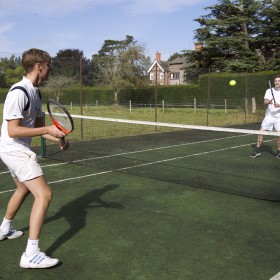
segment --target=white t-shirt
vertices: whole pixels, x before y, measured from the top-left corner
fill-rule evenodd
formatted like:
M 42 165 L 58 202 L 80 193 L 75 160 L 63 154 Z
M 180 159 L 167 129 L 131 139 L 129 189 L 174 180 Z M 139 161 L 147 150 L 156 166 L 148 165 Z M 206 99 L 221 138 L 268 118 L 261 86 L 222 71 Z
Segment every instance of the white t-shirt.
M 273 105 L 274 101 L 272 101 L 272 104 L 269 104 L 266 110 L 266 116 L 272 116 L 270 117 L 280 118 L 280 108 L 275 108 L 274 103 Z M 273 90 L 272 88 L 274 96 L 276 104 L 280 104 L 280 90 L 275 90 L 273 87 Z M 265 95 L 264 94 L 264 99 L 271 100 L 273 99 L 273 97 L 270 89 L 267 89 Z
M 8 133 L 8 120 L 21 119 L 20 124 L 21 126 L 33 128 L 35 125 L 36 118 L 42 116 L 42 104 L 38 88 L 34 87 L 30 80 L 24 77 L 21 81 L 13 85 L 11 89 L 12 89 L 16 86 L 20 86 L 25 88 L 28 91 L 30 106 L 25 112 L 24 108 L 28 102 L 28 98 L 22 90 L 18 89 L 13 90 L 8 92 L 4 105 L 3 112 L 3 121 L 1 129 L 1 133 L 0 152 L 4 152 L 16 150 L 25 150 L 27 147 L 29 150 L 32 139 L 31 137 L 23 138 L 11 138 Z

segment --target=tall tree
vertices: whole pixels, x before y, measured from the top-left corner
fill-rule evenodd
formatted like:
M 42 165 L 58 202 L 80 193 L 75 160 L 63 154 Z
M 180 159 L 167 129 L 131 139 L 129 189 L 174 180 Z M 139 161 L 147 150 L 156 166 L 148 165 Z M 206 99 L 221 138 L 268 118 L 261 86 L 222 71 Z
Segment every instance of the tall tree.
M 280 10 L 280 0 L 267 0 L 261 2 L 261 7 L 259 15 L 259 31 L 258 31 L 256 47 L 260 56 L 265 64 L 266 68 L 269 69 L 280 70 L 280 16 L 279 18 Z
M 218 4 L 204 8 L 211 11 L 210 13 L 194 20 L 202 26 L 195 31 L 195 40 L 203 44 L 203 48 L 199 51 L 185 51 L 188 60 L 193 63 L 192 69 L 186 74 L 189 80 L 196 78 L 199 74 L 207 72 L 211 68 L 217 71 L 238 72 L 247 71 L 252 72 L 266 69 L 275 63 L 275 58 L 279 52 L 279 15 L 279 1 L 269 0 L 218 0 Z
M 92 84 L 92 76 L 90 72 L 90 60 L 84 57 L 83 51 L 76 49 L 63 49 L 65 50 L 60 50 L 57 54 L 53 59 L 52 70 L 52 74 L 57 75 L 55 76 L 71 77 L 73 81 L 80 82 L 80 75 L 82 70 L 83 85 L 88 85 Z
M 83 55 L 83 52 L 79 50 L 75 49 L 66 49 L 64 50 L 60 50 L 55 57 L 53 57 L 52 61 L 52 65 L 51 69 L 53 74 L 57 76 L 71 77 L 77 80 L 78 81 L 79 80 L 80 70 L 80 56 Z
M 110 86 L 114 90 L 115 96 L 115 102 L 118 103 L 118 96 L 120 91 L 125 89 L 138 87 L 147 84 L 147 66 L 150 62 L 145 55 L 145 48 L 140 44 L 131 36 L 127 35 L 125 39 L 120 41 L 112 40 L 105 40 L 103 45 L 98 54 L 93 56 L 93 63 L 95 66 L 96 80 L 98 80 L 100 84 L 105 84 Z

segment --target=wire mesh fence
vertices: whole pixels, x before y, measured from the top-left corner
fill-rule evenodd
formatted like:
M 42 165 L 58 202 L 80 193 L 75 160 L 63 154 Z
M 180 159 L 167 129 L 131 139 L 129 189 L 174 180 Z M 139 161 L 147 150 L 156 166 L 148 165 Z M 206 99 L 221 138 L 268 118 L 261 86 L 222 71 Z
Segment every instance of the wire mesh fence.
M 147 84 L 139 87 L 124 86 L 118 89 L 102 80 L 95 61 L 79 56 L 74 57 L 57 57 L 53 58 L 49 80 L 39 87 L 42 94 L 43 105 L 50 98 L 54 98 L 63 104 L 74 114 L 141 120 L 212 126 L 229 126 L 261 122 L 264 113 L 263 98 L 269 80 L 273 81 L 273 73 L 214 73 L 209 70 L 209 74 L 201 76 L 198 84 L 191 84 L 167 86 L 149 84 L 147 76 Z M 21 67 L 21 54 L 0 53 L 0 103 L 4 102 L 6 94 L 13 83 L 19 81 L 24 73 Z M 231 79 L 237 82 L 235 86 L 228 85 Z

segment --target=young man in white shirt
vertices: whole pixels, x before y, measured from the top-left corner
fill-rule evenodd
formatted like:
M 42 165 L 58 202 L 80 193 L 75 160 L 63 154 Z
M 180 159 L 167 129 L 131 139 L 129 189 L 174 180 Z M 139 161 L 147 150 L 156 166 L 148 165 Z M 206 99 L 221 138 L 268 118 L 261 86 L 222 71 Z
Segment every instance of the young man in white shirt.
M 272 89 L 274 97 L 273 97 L 270 89 L 267 89 L 265 94 L 264 97 L 264 104 L 267 105 L 265 116 L 262 122 L 260 132 L 265 131 L 270 131 L 274 130 L 280 132 L 280 74 L 275 75 L 274 83 L 275 87 L 273 88 Z M 257 142 L 255 150 L 251 153 L 251 158 L 255 158 L 261 155 L 261 146 L 263 142 L 263 135 L 260 133 L 258 136 Z M 277 151 L 276 156 L 279 160 L 280 158 L 280 137 L 277 137 Z
M 66 135 L 55 126 L 43 126 L 42 105 L 39 91 L 37 86 L 48 78 L 50 69 L 51 57 L 47 52 L 37 49 L 31 49 L 23 53 L 22 58 L 22 64 L 26 72 L 26 76 L 20 82 L 13 85 L 8 93 L 4 104 L 3 113 L 3 121 L 1 131 L 0 152 L 0 156 L 2 160 L 7 166 L 10 171 L 16 185 L 16 189 L 9 201 L 3 222 L 0 227 L 0 240 L 6 239 L 13 239 L 22 236 L 24 232 L 15 230 L 11 224 L 13 219 L 27 196 L 31 193 L 34 197 L 34 201 L 30 216 L 29 232 L 29 236 L 25 252 L 23 254 L 20 261 L 20 266 L 24 268 L 43 268 L 55 266 L 60 260 L 48 257 L 39 249 L 39 239 L 42 227 L 47 210 L 52 197 L 52 192 L 46 181 L 41 168 L 36 159 L 36 155 L 30 148 L 32 137 L 38 136 L 42 136 L 50 140 L 57 142 L 61 149 L 67 149 L 68 142 L 64 143 L 61 138 Z

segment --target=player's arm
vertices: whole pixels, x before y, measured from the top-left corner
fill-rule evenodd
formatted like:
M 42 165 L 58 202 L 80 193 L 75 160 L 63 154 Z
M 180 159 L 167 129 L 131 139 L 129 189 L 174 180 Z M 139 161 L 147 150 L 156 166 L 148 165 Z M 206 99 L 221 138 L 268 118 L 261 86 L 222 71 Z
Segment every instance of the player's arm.
M 280 104 L 276 103 L 275 104 L 273 99 L 269 100 L 268 99 L 264 99 L 264 105 L 274 104 L 275 109 L 276 108 L 279 108 L 280 106 Z
M 264 99 L 264 105 L 274 104 L 273 103 L 273 99 L 269 100 L 270 99 Z
M 31 128 L 22 126 L 20 124 L 20 120 L 22 119 L 13 119 L 11 120 L 7 120 L 8 124 L 8 133 L 11 138 L 12 138 L 33 137 L 48 134 L 52 135 L 51 136 L 60 138 L 66 135 L 61 131 L 54 125 L 50 126 L 44 126 Z

